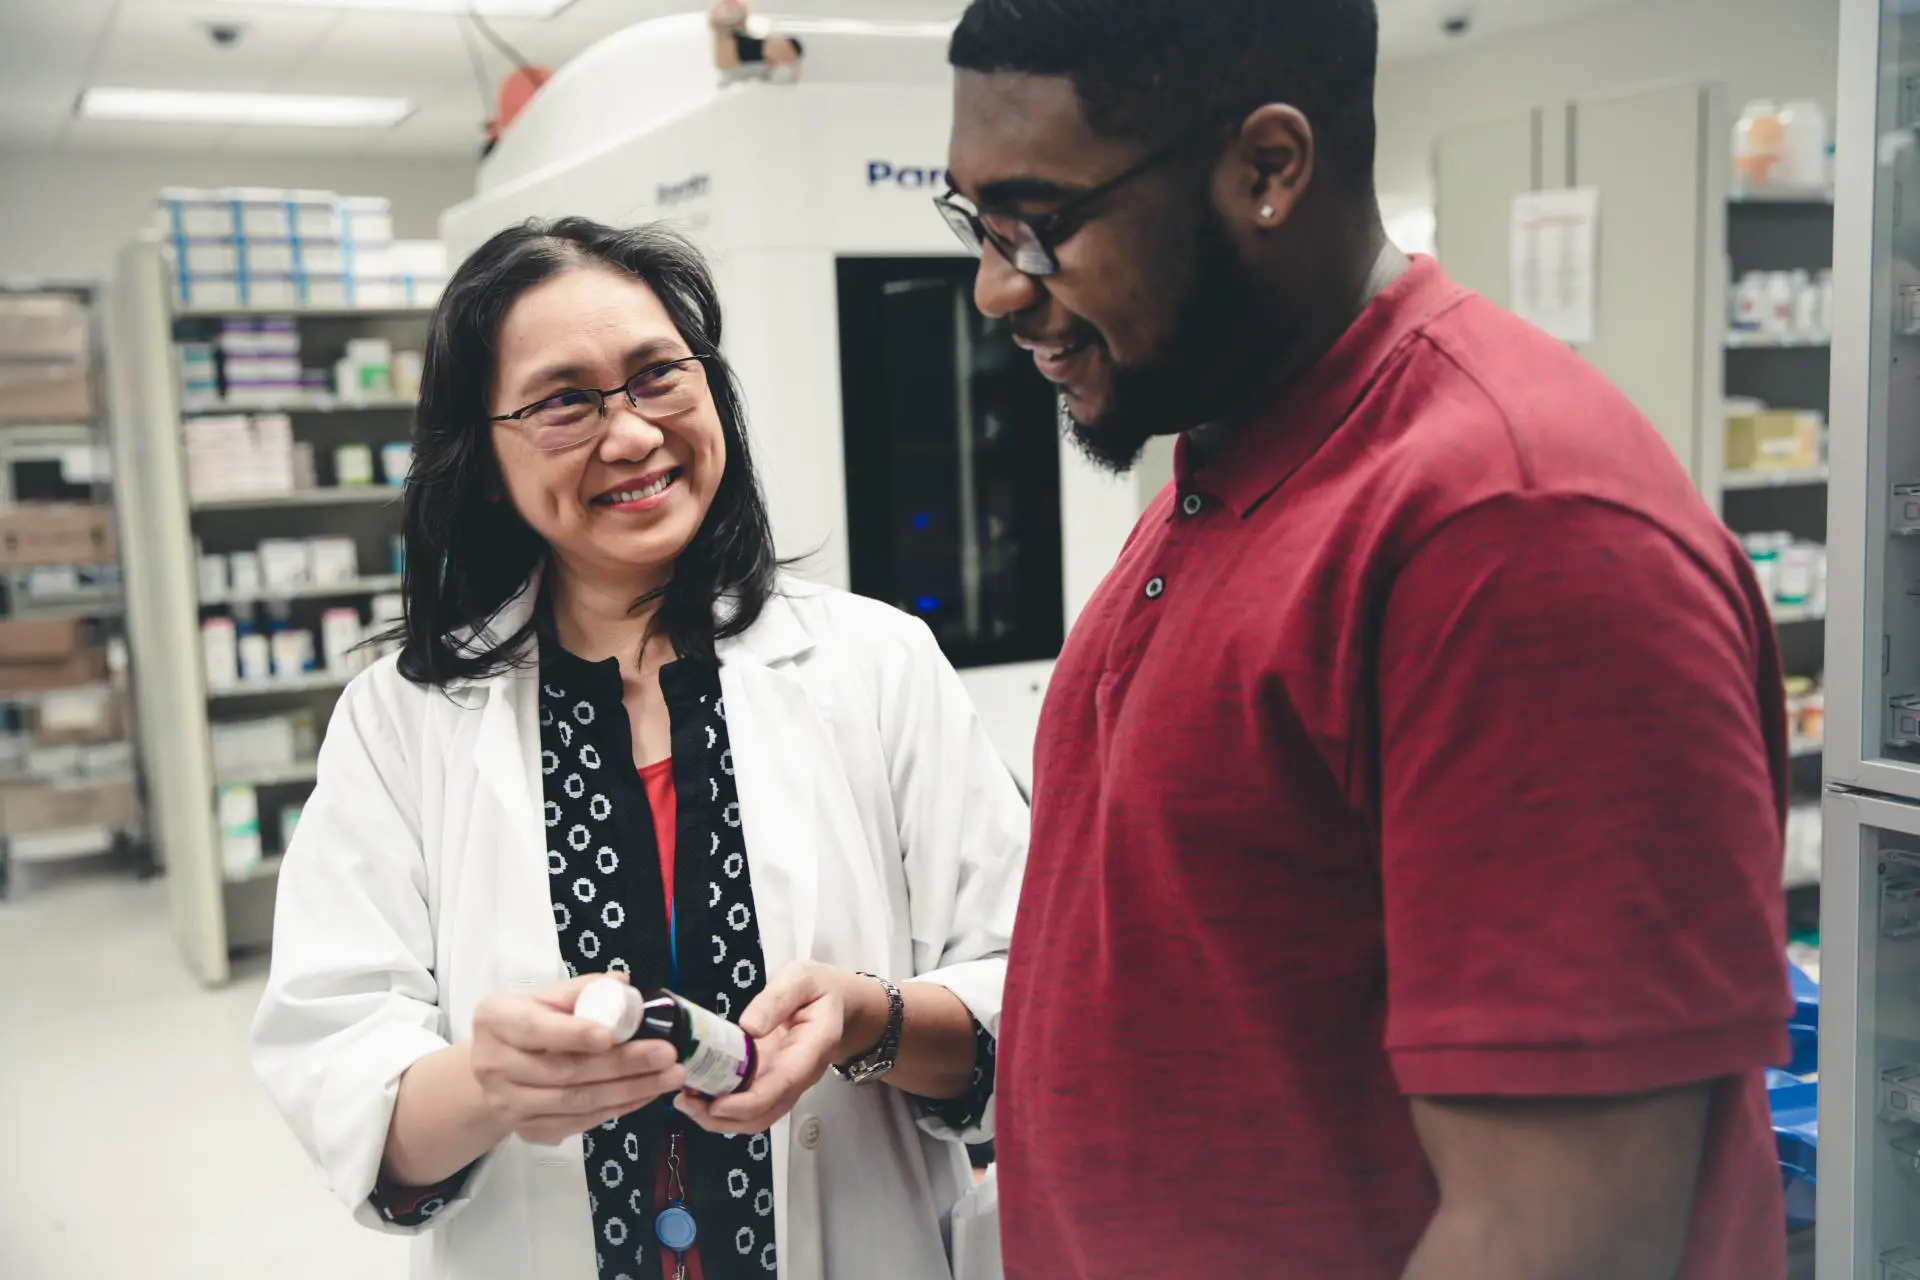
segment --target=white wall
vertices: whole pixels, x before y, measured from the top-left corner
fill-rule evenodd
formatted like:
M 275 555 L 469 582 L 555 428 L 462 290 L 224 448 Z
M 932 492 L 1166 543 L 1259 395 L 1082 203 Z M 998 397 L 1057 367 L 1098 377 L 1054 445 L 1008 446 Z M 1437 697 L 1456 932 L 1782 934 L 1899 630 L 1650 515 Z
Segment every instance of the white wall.
M 1750 98 L 1812 98 L 1832 112 L 1836 92 L 1838 0 L 1650 0 L 1438 56 L 1389 64 L 1381 68 L 1377 101 L 1380 133 L 1377 185 L 1388 214 L 1432 202 L 1431 159 L 1435 138 L 1445 130 L 1580 96 L 1674 80 L 1714 81 L 1726 85 L 1734 114 Z
M 403 238 L 435 238 L 441 210 L 472 195 L 478 162 L 431 159 L 361 159 L 331 156 L 284 156 L 186 152 L 0 151 L 0 278 L 87 280 L 107 277 L 116 251 L 152 218 L 154 196 L 162 186 L 261 186 L 329 189 L 345 194 L 384 195 L 393 201 L 397 233 Z

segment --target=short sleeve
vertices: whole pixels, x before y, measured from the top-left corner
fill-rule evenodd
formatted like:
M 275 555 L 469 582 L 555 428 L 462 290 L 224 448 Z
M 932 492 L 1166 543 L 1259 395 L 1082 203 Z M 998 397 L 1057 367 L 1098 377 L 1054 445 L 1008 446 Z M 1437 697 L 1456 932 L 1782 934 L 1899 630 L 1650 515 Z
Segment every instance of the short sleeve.
M 1644 516 L 1590 500 L 1507 496 L 1453 518 L 1406 562 L 1390 590 L 1378 663 L 1382 885 L 1388 966 L 1387 1046 L 1399 1084 L 1409 1095 L 1572 1096 L 1639 1092 L 1722 1078 L 1787 1057 L 1782 869 L 1784 753 L 1779 666 L 1768 621 L 1730 544 L 1724 559 L 1697 552 Z

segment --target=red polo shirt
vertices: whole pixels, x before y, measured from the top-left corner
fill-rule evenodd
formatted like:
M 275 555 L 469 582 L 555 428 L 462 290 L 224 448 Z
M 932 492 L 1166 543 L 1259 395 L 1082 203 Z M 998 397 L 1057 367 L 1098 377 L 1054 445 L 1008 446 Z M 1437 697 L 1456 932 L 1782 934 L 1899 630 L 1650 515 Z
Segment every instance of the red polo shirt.
M 1419 259 L 1272 410 L 1196 474 L 1187 456 L 1070 637 L 1038 730 L 1033 841 L 1009 973 L 998 1090 L 1007 1273 L 1016 1280 L 1249 1276 L 1397 1280 L 1436 1208 L 1435 1184 L 1411 1123 L 1407 1095 L 1615 1095 L 1717 1080 L 1682 1278 L 1780 1275 L 1784 1265 L 1780 1187 L 1760 1069 L 1786 1057 L 1782 857 L 1787 737 L 1774 630 L 1743 556 L 1649 424 L 1586 363 Z

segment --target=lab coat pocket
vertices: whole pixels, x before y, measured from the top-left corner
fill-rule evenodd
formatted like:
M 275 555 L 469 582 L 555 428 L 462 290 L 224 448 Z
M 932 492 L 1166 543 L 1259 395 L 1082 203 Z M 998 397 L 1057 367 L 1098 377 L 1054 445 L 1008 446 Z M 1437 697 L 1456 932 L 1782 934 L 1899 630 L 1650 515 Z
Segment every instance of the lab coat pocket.
M 1003 1280 L 999 1224 L 997 1181 L 997 1167 L 990 1167 L 982 1180 L 970 1189 L 956 1204 L 950 1218 L 950 1260 L 954 1280 Z

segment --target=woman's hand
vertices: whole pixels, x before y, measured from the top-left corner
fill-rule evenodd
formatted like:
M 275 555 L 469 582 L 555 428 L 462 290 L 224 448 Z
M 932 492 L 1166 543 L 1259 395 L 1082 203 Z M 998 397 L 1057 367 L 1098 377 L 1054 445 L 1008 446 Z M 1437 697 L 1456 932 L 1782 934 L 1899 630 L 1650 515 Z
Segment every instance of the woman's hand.
M 495 994 L 476 1009 L 471 1050 L 472 1070 L 490 1109 L 503 1124 L 528 1143 L 550 1147 L 641 1108 L 660 1097 L 683 1089 L 686 1076 L 669 1044 L 648 1039 L 615 1046 L 608 1030 L 571 1014 L 581 989 L 603 975 L 583 975 L 528 996 Z
M 674 1105 L 701 1127 L 717 1133 L 762 1133 L 791 1111 L 805 1091 L 818 1082 L 832 1064 L 858 1054 L 862 1049 L 846 1050 L 848 1034 L 870 1021 L 876 996 L 882 1029 L 885 1024 L 885 999 L 881 988 L 870 980 L 815 961 L 797 961 L 778 970 L 740 1019 L 740 1025 L 756 1042 L 758 1062 L 751 1088 L 710 1102 L 683 1092 Z M 881 1031 L 875 1030 L 870 1041 L 877 1042 Z
M 747 14 L 745 5 L 739 0 L 717 0 L 710 10 L 709 19 L 710 26 L 716 31 L 726 33 L 738 31 L 746 22 Z

